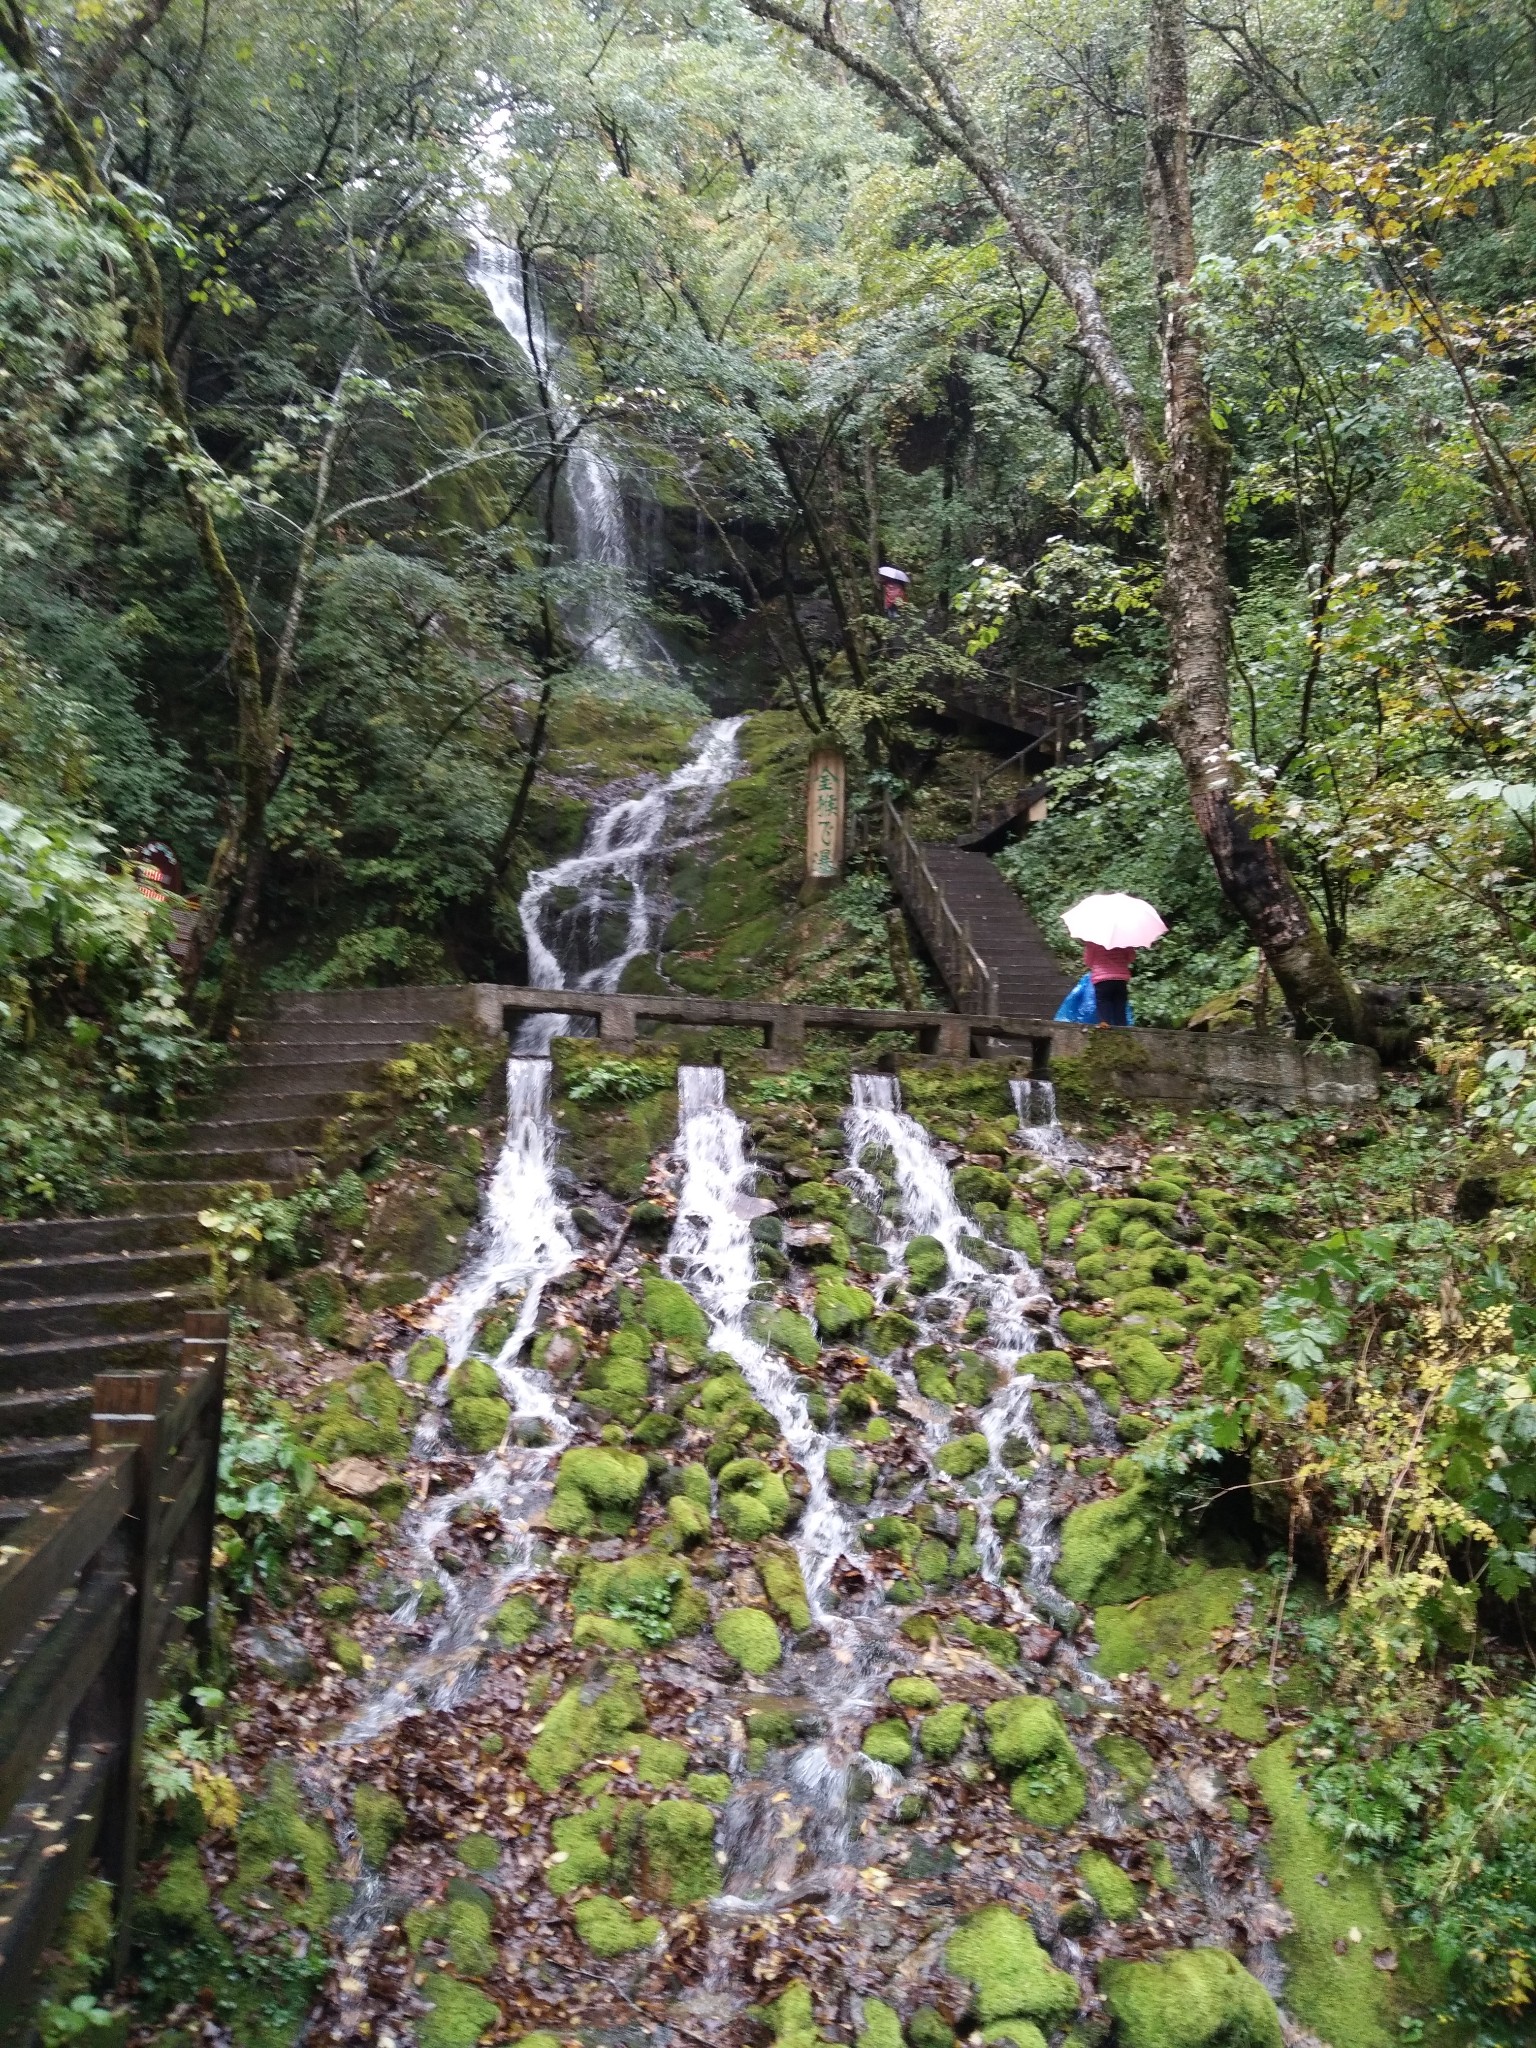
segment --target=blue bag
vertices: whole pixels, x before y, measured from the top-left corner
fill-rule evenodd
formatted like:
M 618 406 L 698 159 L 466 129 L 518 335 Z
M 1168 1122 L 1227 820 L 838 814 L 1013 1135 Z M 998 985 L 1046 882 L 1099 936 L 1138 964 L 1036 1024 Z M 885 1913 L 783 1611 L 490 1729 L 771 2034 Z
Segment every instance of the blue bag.
M 1098 1023 L 1097 999 L 1090 974 L 1086 971 L 1069 992 L 1055 1014 L 1054 1021 L 1092 1026 Z M 1134 1010 L 1127 1001 L 1127 1022 L 1134 1025 Z

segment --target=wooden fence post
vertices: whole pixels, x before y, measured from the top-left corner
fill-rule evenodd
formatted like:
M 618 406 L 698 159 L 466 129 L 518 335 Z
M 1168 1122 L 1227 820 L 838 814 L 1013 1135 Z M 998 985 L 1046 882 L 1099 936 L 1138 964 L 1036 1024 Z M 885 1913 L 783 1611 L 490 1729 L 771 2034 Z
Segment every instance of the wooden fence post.
M 212 1552 L 219 1485 L 219 1459 L 229 1334 L 229 1312 L 221 1310 L 198 1310 L 185 1313 L 181 1369 L 202 1368 L 214 1377 L 213 1391 L 198 1424 L 208 1444 L 208 1467 L 200 1497 L 192 1517 L 192 1532 L 195 1545 L 196 1574 L 188 1603 L 200 1611 L 192 1632 L 200 1664 L 206 1667 L 211 1650 L 212 1616 Z
M 173 1393 L 173 1374 L 162 1372 L 100 1374 L 93 1385 L 92 1450 L 128 1445 L 136 1448 L 133 1513 L 127 1525 L 127 1570 L 132 1592 L 129 1614 L 109 1669 L 117 1761 L 105 1806 L 99 1852 L 103 1875 L 114 1885 L 117 1918 L 113 1963 L 114 1982 L 120 1980 L 127 1963 L 137 1859 L 138 1813 L 145 1708 L 152 1677 L 151 1666 L 155 1627 L 160 1475 L 164 1418 Z

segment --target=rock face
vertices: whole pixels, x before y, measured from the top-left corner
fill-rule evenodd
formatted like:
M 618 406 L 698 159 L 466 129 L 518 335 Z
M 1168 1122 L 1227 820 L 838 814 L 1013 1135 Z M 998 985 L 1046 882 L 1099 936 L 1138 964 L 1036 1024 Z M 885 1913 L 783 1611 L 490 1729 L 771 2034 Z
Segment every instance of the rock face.
M 290 1685 L 301 1685 L 309 1682 L 315 1674 L 314 1662 L 301 1640 L 290 1628 L 276 1624 L 253 1627 L 244 1634 L 243 1645 L 247 1656 L 263 1675 Z

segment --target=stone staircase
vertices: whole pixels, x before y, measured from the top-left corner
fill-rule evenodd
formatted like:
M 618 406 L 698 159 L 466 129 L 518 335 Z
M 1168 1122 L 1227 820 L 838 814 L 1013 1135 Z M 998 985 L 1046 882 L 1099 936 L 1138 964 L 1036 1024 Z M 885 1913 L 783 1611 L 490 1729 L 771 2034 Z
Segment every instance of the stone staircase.
M 295 994 L 276 997 L 265 1015 L 244 1024 L 235 1060 L 203 1115 L 166 1133 L 166 1143 L 130 1156 L 126 1177 L 106 1187 L 106 1215 L 0 1223 L 0 1532 L 26 1516 L 87 1454 L 93 1376 L 104 1371 L 154 1370 L 176 1362 L 185 1312 L 209 1300 L 209 1255 L 196 1216 L 242 1182 L 262 1181 L 275 1193 L 287 1193 L 311 1169 L 327 1121 L 375 1079 L 382 1063 L 448 1024 L 472 1022 L 472 998 L 465 988 L 407 988 Z

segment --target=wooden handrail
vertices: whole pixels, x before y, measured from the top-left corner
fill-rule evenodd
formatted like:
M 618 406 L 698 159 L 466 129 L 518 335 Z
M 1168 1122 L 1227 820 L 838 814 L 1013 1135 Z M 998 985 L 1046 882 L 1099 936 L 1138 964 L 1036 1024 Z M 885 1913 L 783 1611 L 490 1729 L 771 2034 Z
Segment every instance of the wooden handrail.
M 118 1973 L 126 1957 L 136 1867 L 140 1761 L 145 1711 L 159 1681 L 160 1656 L 171 1638 L 175 1607 L 193 1604 L 207 1612 L 229 1318 L 221 1312 L 197 1311 L 187 1314 L 180 1367 L 156 1372 L 102 1374 L 93 1386 L 91 1462 L 59 1487 L 0 1547 L 0 1828 L 14 1852 L 0 1884 L 0 2042 L 27 2033 L 34 1969 L 66 1909 L 69 1893 L 93 1851 L 116 1896 Z
M 999 1015 L 997 980 L 972 943 L 968 925 L 962 925 L 942 892 L 913 833 L 887 796 L 883 800 L 887 853 L 899 883 L 905 883 L 904 893 L 915 899 L 920 921 L 929 927 L 927 934 L 940 955 L 938 963 L 950 980 L 961 1007 L 966 1009 L 965 997 L 979 990 L 981 1002 L 973 1014 Z

